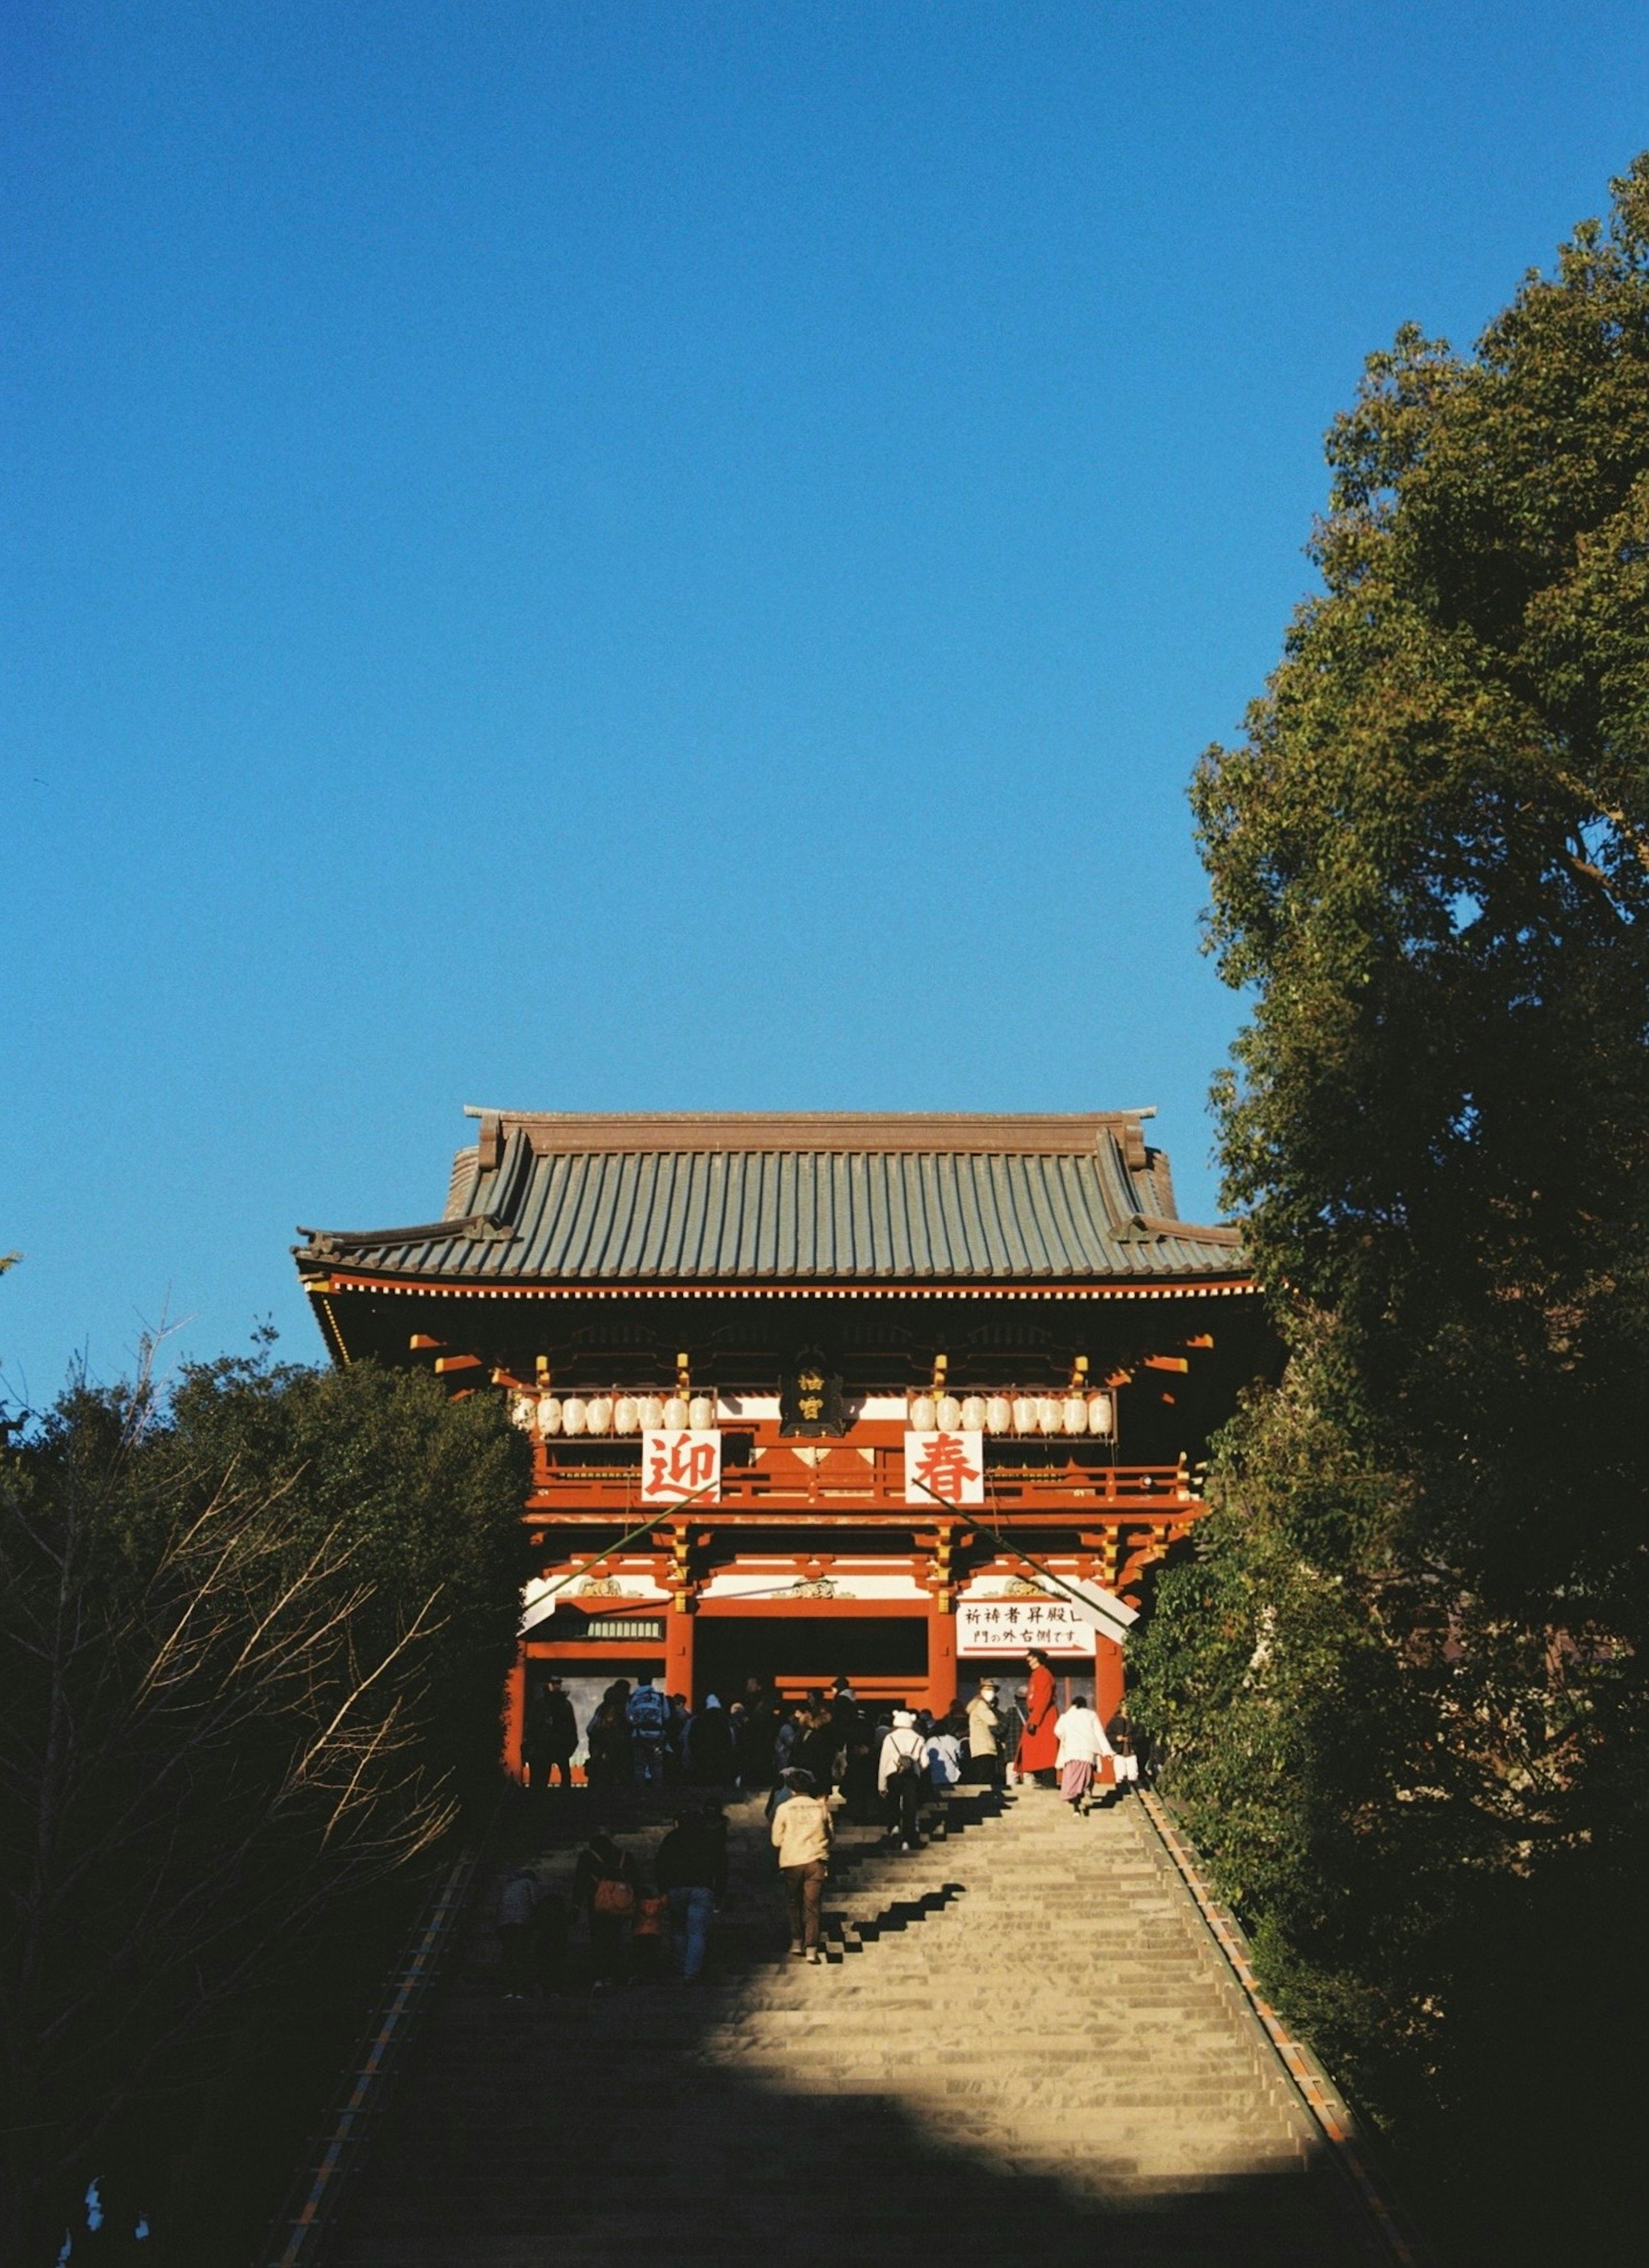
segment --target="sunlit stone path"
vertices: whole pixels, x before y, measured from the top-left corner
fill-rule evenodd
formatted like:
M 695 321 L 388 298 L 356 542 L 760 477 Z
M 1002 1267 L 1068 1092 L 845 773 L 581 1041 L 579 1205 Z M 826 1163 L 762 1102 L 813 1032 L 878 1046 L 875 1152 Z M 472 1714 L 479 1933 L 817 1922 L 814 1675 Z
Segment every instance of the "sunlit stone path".
M 963 1830 L 908 1857 L 882 1854 L 867 1831 L 848 1830 L 830 1894 L 831 1959 L 821 1969 L 789 1960 L 760 1808 L 735 1810 L 735 1882 L 718 1943 L 718 1983 L 699 1991 L 664 1985 L 528 2003 L 503 2002 L 486 1901 L 352 2201 L 336 2256 L 342 2268 L 508 2268 L 568 2260 L 589 2268 L 803 2268 L 936 2263 L 1337 2264 L 1370 2258 L 1331 2172 L 1313 2162 L 1313 2132 L 1144 1820 L 1130 1807 L 1078 1822 L 1050 1791 L 1026 1790 L 998 1815 L 963 1804 Z M 659 1830 L 637 1829 L 623 1839 L 638 1849 Z

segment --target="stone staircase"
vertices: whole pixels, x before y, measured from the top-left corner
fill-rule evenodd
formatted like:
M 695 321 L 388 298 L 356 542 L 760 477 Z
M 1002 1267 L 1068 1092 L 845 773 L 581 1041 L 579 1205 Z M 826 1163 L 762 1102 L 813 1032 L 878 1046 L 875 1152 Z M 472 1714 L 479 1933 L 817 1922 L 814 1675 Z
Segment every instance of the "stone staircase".
M 827 1897 L 828 1962 L 817 1967 L 790 1959 L 763 1817 L 754 1801 L 732 1811 L 733 1883 L 716 1941 L 716 1983 L 696 1992 L 666 1984 L 520 2004 L 498 1999 L 496 1942 L 483 1916 L 350 2207 L 337 2257 L 342 2268 L 578 2262 L 581 2268 L 878 2268 L 925 2256 L 972 2264 L 1338 2264 L 1379 2257 L 1316 2151 L 1315 2134 L 1160 1846 L 1134 1805 L 1077 1820 L 1052 1792 L 1028 1788 L 1011 1799 L 954 1798 L 949 1833 L 910 1854 L 889 1853 L 871 1830 L 843 1829 Z M 659 1830 L 638 1825 L 624 1839 L 638 1849 Z

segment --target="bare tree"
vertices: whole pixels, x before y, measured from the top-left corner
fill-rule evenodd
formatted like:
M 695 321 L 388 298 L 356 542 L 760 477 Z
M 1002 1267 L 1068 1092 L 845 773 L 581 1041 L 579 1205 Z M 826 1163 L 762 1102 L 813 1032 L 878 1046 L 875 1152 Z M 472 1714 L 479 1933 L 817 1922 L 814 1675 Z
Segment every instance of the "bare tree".
M 452 1804 L 424 1762 L 416 1702 L 421 1659 L 439 1620 L 433 1595 L 387 1624 L 347 1536 L 298 1517 L 289 1474 L 194 1469 L 166 1436 L 147 1362 L 136 1386 L 107 1394 L 76 1386 L 25 1446 L 0 1454 L 0 2257 L 20 2259 L 41 2205 L 149 2085 L 180 2068 L 228 2002 L 269 1972 L 328 1904 L 352 1886 L 403 1863 L 447 1827 Z

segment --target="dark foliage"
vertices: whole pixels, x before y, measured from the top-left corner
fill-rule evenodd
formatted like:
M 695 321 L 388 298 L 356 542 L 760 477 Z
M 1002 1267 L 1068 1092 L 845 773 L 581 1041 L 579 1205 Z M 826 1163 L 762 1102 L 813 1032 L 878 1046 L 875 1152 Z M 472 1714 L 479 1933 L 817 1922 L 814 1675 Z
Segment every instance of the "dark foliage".
M 466 1784 L 480 1786 L 497 1765 L 498 1691 L 515 1614 L 522 1447 L 491 1397 L 454 1406 L 431 1381 L 358 1368 L 335 1373 L 231 1361 L 189 1372 L 164 1403 L 146 1384 L 105 1392 L 77 1385 L 0 1460 L 0 2086 L 4 2090 L 0 2257 L 23 2257 L 63 2189 L 134 2132 L 169 2131 L 156 2106 L 202 2101 L 251 2008 L 298 1968 L 342 1910 L 415 1859 L 446 1830 Z
M 1272 1985 L 1390 2130 L 1469 2257 L 1500 2261 L 1608 2248 L 1628 2211 L 1618 2058 L 1645 2012 L 1635 1912 L 1649 1841 L 1645 1677 L 1649 1312 L 1649 159 L 1616 184 L 1612 225 L 1586 225 L 1464 357 L 1404 331 L 1329 435 L 1333 504 L 1314 545 L 1325 590 L 1302 608 L 1242 746 L 1205 756 L 1193 792 L 1222 969 L 1255 1003 L 1219 1096 L 1226 1175 L 1292 1351 L 1283 1385 L 1247 1406 L 1222 1440 L 1197 1557 L 1167 1574 L 1140 1659 L 1139 1712 L 1171 1747 L 1173 1787 L 1255 1933 Z

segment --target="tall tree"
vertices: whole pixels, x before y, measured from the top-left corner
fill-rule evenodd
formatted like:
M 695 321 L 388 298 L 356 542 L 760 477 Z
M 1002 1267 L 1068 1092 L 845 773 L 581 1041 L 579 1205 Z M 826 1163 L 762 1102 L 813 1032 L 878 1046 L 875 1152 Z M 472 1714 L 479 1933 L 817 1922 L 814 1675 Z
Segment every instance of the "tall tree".
M 1241 744 L 1206 754 L 1192 796 L 1211 888 L 1211 946 L 1253 1010 L 1218 1093 L 1226 1179 L 1292 1351 L 1288 1375 L 1227 1432 L 1200 1557 L 1168 1576 L 1143 1659 L 1142 1707 L 1174 1747 L 1175 1783 L 1231 1888 L 1252 1914 L 1274 1974 L 1375 2101 L 1414 2138 L 1462 2118 L 1498 2178 L 1508 2140 L 1532 2167 L 1564 2160 L 1522 2112 L 1546 1992 L 1563 2011 L 1569 2066 L 1607 2041 L 1610 1998 L 1641 1986 L 1626 1940 L 1612 1943 L 1602 1991 L 1574 1973 L 1573 1933 L 1619 1921 L 1645 1852 L 1645 1456 L 1649 1377 L 1649 158 L 1615 183 L 1612 220 L 1578 228 L 1550 276 L 1532 274 L 1468 356 L 1405 328 L 1329 434 L 1331 506 L 1311 546 L 1323 587 L 1300 608 Z M 1607 2185 L 1608 2094 L 1579 2082 L 1587 2113 L 1561 2128 Z

